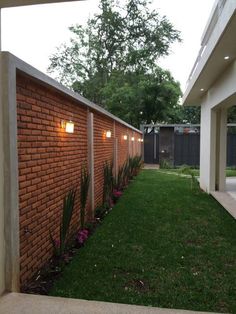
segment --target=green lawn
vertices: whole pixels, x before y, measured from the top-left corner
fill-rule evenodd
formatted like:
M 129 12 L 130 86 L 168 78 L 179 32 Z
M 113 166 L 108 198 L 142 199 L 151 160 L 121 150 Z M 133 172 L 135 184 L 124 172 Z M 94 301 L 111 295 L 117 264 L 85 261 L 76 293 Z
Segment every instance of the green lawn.
M 236 313 L 236 221 L 211 197 L 204 193 L 194 194 L 190 189 L 190 179 L 177 176 L 166 175 L 155 170 L 143 170 L 139 176 L 131 184 L 113 210 L 106 218 L 103 223 L 65 270 L 62 277 L 55 284 L 50 295 L 76 298 L 172 308 L 206 311 L 225 312 Z
M 236 177 L 236 170 L 234 169 L 226 169 L 226 177 Z M 173 168 L 169 169 L 160 169 L 160 171 L 165 172 L 169 172 L 180 173 L 180 169 L 176 168 Z M 199 169 L 192 169 L 193 172 L 195 176 L 199 176 L 200 172 Z

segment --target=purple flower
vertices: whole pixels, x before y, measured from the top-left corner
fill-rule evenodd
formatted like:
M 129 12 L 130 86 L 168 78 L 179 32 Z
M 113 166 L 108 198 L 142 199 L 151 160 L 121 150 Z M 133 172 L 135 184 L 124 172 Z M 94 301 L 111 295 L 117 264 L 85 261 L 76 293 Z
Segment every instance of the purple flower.
M 59 239 L 55 239 L 54 242 L 55 249 L 56 248 L 60 248 L 60 240 Z
M 114 190 L 113 192 L 113 196 L 117 197 L 117 198 L 121 197 L 123 193 L 122 192 L 118 190 Z
M 78 239 L 79 244 L 83 244 L 87 239 L 89 234 L 89 231 L 87 229 L 83 229 L 79 231 L 77 237 L 77 241 Z

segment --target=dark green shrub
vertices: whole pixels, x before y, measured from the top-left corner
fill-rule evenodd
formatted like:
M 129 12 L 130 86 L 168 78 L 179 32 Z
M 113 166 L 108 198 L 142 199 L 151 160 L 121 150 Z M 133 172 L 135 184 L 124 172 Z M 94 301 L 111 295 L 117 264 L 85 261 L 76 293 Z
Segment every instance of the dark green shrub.
M 170 164 L 168 160 L 164 159 L 163 158 L 160 162 L 160 169 L 169 169 L 173 168 Z
M 186 165 L 182 165 L 179 169 L 179 172 L 182 174 L 189 175 L 191 178 L 191 190 L 197 190 L 201 189 L 199 187 L 199 183 L 197 177 L 195 175 L 193 170 L 190 166 Z
M 67 238 L 71 220 L 73 212 L 75 199 L 76 192 L 75 189 L 69 191 L 67 195 L 64 197 L 63 204 L 63 209 L 62 218 L 60 226 L 60 238 L 55 240 L 52 236 L 50 231 L 50 237 L 54 250 L 54 254 L 57 256 L 62 256 L 65 250 L 67 242 Z

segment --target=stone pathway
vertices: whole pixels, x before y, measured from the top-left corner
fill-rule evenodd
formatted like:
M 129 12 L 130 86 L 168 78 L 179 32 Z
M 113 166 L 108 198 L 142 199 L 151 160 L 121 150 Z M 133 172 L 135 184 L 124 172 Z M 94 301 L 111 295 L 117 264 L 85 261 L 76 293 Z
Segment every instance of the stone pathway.
M 163 309 L 151 307 L 137 306 L 133 305 L 119 304 L 103 302 L 79 300 L 66 298 L 53 297 L 22 294 L 10 293 L 0 297 L 0 313 L 3 314 L 207 314 L 207 312 L 188 311 L 184 310 Z M 216 312 L 211 314 L 217 314 Z
M 144 169 L 158 170 L 159 168 L 159 164 L 144 164 Z

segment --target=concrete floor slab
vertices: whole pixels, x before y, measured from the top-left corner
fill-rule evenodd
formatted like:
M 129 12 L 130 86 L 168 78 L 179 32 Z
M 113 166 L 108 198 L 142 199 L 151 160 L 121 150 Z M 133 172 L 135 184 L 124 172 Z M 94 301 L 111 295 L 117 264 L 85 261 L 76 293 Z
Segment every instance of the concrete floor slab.
M 231 194 L 231 192 L 225 192 L 213 191 L 215 192 L 211 192 L 211 195 L 225 208 L 234 219 L 236 219 L 236 198 L 234 198 Z
M 207 312 L 201 312 L 181 310 L 164 309 L 149 307 L 131 305 L 119 304 L 103 302 L 79 300 L 66 298 L 53 297 L 22 294 L 10 293 L 0 297 L 0 314 L 207 314 Z
M 211 192 L 211 194 L 230 214 L 230 215 L 236 219 L 236 177 L 227 177 L 226 180 L 226 191 L 224 192 L 217 191 Z

